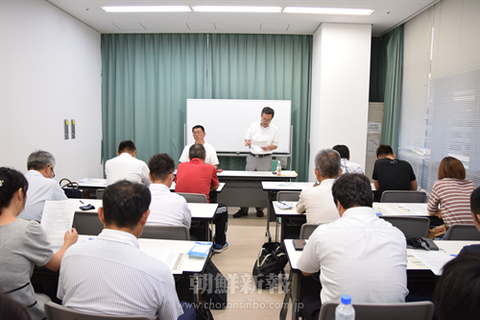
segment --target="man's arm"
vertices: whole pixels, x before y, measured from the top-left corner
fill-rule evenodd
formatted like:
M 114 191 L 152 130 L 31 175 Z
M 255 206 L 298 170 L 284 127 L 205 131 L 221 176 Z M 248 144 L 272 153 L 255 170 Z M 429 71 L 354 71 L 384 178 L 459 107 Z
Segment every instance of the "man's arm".
M 374 185 L 375 189 L 375 190 L 379 190 L 379 184 L 378 180 L 373 180 Z
M 417 182 L 418 181 L 414 180 L 410 182 L 410 190 L 415 191 L 416 191 L 418 186 L 417 187 Z

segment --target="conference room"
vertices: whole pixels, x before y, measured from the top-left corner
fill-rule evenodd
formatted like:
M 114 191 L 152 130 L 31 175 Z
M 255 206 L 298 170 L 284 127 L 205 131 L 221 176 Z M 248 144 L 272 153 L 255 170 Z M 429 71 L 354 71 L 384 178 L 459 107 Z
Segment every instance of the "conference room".
M 291 147 L 286 153 L 290 157 L 283 170 L 294 170 L 298 175 L 294 182 L 314 182 L 314 156 L 319 150 L 341 144 L 349 145 L 352 161 L 360 164 L 370 179 L 378 143 L 391 144 L 399 158 L 410 162 L 416 174 L 419 187 L 429 192 L 437 178 L 439 162 L 448 155 L 460 158 L 467 170 L 467 176 L 476 186 L 480 185 L 478 85 L 479 59 L 478 2 L 425 0 L 399 3 L 387 1 L 356 1 L 338 4 L 376 10 L 369 16 L 280 13 L 107 13 L 100 6 L 117 5 L 117 1 L 21 0 L 13 1 L 1 0 L 1 45 L 0 166 L 9 166 L 26 173 L 26 159 L 31 152 L 38 149 L 50 151 L 56 157 L 55 179 L 68 178 L 73 181 L 89 178 L 104 178 L 104 161 L 116 156 L 118 144 L 121 140 L 132 139 L 138 148 L 137 158 L 147 162 L 155 153 L 168 153 L 177 161 L 191 133 L 187 123 L 187 99 L 269 100 L 291 101 L 291 130 L 281 130 L 280 140 L 290 137 Z M 229 220 L 228 238 L 230 249 L 212 259 L 223 273 L 249 274 L 262 244 L 269 239 L 265 234 L 267 218 L 259 218 L 253 212 L 247 217 Z M 212 310 L 215 318 L 249 317 L 278 318 L 279 309 L 272 310 Z M 326 7 L 332 3 L 324 1 L 256 1 L 255 6 Z M 220 156 L 220 168 L 226 171 L 245 171 L 244 154 Z M 252 301 L 252 295 L 229 294 L 232 302 Z M 227 116 L 215 120 L 226 123 L 237 123 L 237 118 Z M 221 5 L 246 5 L 235 1 L 221 1 Z M 284 295 L 277 293 L 271 301 L 281 303 Z M 207 5 L 207 1 L 195 1 L 186 5 Z M 266 302 L 265 294 L 256 296 L 257 302 Z M 232 215 L 240 205 L 236 204 L 228 210 Z M 261 197 L 267 201 L 268 191 L 262 191 Z M 212 129 L 206 126 L 208 142 Z M 157 1 L 163 6 L 173 2 Z

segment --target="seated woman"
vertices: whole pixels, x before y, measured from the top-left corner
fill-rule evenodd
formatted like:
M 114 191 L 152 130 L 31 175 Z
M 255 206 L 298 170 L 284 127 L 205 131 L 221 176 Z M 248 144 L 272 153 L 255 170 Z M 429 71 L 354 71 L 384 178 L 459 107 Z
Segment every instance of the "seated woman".
M 470 197 L 475 187 L 471 180 L 466 179 L 466 171 L 461 161 L 453 157 L 445 157 L 440 164 L 438 174 L 438 179 L 433 185 L 428 204 L 428 213 L 442 218 L 447 227 L 456 224 L 474 224 L 470 211 Z
M 9 297 L 23 304 L 26 308 L 32 320 L 46 318 L 42 299 L 38 299 L 30 280 L 34 269 L 34 265 L 43 266 L 53 271 L 58 271 L 64 252 L 77 241 L 78 235 L 75 229 L 66 232 L 63 246 L 56 254 L 52 250 L 46 234 L 38 222 L 16 218 L 23 210 L 25 205 L 28 183 L 23 174 L 13 169 L 0 167 L 0 255 L 1 259 L 0 278 L 0 289 L 6 293 Z

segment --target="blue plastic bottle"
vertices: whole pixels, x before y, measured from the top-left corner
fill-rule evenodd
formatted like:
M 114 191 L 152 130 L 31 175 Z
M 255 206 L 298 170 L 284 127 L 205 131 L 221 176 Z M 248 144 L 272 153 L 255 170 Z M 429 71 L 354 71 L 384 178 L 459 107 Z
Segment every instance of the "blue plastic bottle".
M 342 295 L 341 299 L 341 303 L 336 307 L 335 314 L 335 320 L 354 320 L 355 318 L 355 311 L 351 303 L 351 297 L 348 295 Z

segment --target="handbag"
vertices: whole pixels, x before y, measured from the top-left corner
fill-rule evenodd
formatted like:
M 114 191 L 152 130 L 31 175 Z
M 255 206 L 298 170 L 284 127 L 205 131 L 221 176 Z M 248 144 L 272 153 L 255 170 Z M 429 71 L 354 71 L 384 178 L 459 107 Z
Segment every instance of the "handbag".
M 282 288 L 285 292 L 285 283 L 286 285 L 284 268 L 288 262 L 288 258 L 280 243 L 278 242 L 265 242 L 263 245 L 252 271 L 253 279 L 258 289 L 267 289 L 274 288 L 278 283 L 278 278 L 279 274 L 282 274 Z
M 84 194 L 83 194 L 82 190 L 78 189 L 79 185 L 78 186 L 78 182 L 73 182 L 66 178 L 62 178 L 59 182 L 60 187 L 62 188 L 67 198 L 84 198 Z M 64 183 L 63 185 L 61 184 Z

